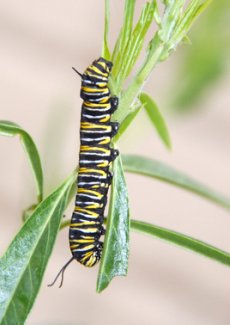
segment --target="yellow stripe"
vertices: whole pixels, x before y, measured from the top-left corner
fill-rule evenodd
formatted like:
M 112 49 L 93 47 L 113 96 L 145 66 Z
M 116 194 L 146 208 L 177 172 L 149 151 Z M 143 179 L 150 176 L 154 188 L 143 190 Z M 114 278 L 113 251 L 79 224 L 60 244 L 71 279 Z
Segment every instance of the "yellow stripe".
M 102 66 L 102 67 L 108 71 L 109 71 L 109 70 L 105 62 L 98 62 L 96 63 Z
M 90 92 L 94 93 L 92 92 L 98 93 L 96 92 L 103 93 L 108 92 L 109 88 L 108 90 L 108 87 L 102 88 L 97 88 L 82 86 L 81 89 L 86 92 Z
M 104 196 L 96 191 L 91 190 L 82 188 L 78 188 L 78 193 L 86 193 L 94 195 L 98 197 L 98 198 L 102 198 Z
M 82 122 L 80 126 L 83 129 L 98 129 L 111 130 L 111 126 L 109 125 L 100 125 L 87 122 Z
M 92 243 L 94 243 L 94 238 L 90 239 L 92 240 L 88 240 L 80 239 L 75 241 L 77 243 L 70 246 L 70 248 L 75 248 L 73 247 L 77 245 L 77 246 L 80 246 L 78 245 L 77 244 L 78 243 L 79 244 Z
M 108 139 L 103 140 L 100 142 L 98 143 L 101 144 L 106 144 L 110 143 L 110 138 L 106 138 Z
M 84 264 L 84 262 L 87 258 L 92 257 L 93 257 L 93 252 L 92 251 L 90 252 L 85 253 L 83 257 L 80 261 L 80 262 Z
M 105 97 L 99 101 L 100 104 L 104 104 L 104 103 L 108 102 L 111 96 L 107 96 Z
M 109 155 L 111 150 L 109 149 L 107 149 L 99 147 L 84 146 L 80 146 L 80 151 L 100 151 L 108 154 Z
M 109 103 L 93 103 L 85 101 L 84 102 L 84 106 L 89 107 L 97 107 L 101 108 L 100 107 L 104 108 L 108 108 L 112 105 Z
M 75 245 L 70 245 L 70 248 L 71 250 L 79 247 L 81 245 L 77 244 L 73 244 Z
M 105 161 L 105 162 L 97 164 L 98 167 L 106 167 L 111 165 L 111 161 L 109 164 L 108 161 Z
M 107 188 L 110 186 L 108 184 L 102 183 L 99 185 L 93 185 L 92 188 Z
M 96 67 L 92 65 L 90 65 L 89 68 L 95 72 L 101 75 L 101 76 L 108 77 L 108 73 L 104 73 L 102 72 Z M 88 72 L 86 73 L 92 73 L 90 72 L 86 71 Z
M 103 123 L 109 121 L 110 119 L 110 115 L 109 115 L 105 117 L 104 118 L 99 120 L 99 122 Z
M 94 247 L 94 245 L 90 244 L 92 245 L 89 245 L 85 246 L 83 250 L 82 251 L 82 252 L 88 250 L 95 248 Z
M 92 255 L 90 258 L 85 264 L 86 267 L 92 267 L 94 264 L 95 266 L 95 264 L 97 261 L 96 257 Z
M 99 215 L 99 214 L 86 209 L 82 209 L 82 208 L 76 206 L 74 210 L 77 211 L 82 212 L 86 214 L 90 215 L 94 217 L 98 217 Z
M 103 176 L 105 176 L 108 174 L 103 170 L 95 169 L 91 169 L 83 167 L 82 166 L 79 170 L 79 173 L 94 173 L 99 174 Z
M 94 226 L 94 225 L 96 226 L 100 224 L 99 222 L 91 221 L 85 221 L 83 222 L 75 223 L 71 223 L 71 226 L 75 227 L 79 227 L 87 225 Z
M 89 209 L 87 208 L 92 209 L 96 209 L 104 207 L 103 206 L 103 204 L 102 204 L 95 203 L 91 205 L 87 205 L 86 208 Z

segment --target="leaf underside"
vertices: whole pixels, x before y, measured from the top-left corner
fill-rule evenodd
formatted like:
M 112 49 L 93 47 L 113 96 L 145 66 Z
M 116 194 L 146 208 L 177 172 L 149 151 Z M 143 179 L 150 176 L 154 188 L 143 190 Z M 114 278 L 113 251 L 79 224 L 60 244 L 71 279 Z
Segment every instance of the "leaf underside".
M 68 198 L 69 191 L 73 182 L 75 181 L 75 175 L 73 175 L 61 186 L 41 203 L 20 230 L 3 256 L 0 260 L 0 324 L 24 324 L 24 323 L 38 293 L 46 266 L 52 250 L 59 228 L 60 223 Z
M 129 239 L 129 218 L 128 199 L 127 190 L 124 177 L 122 165 L 120 156 L 114 161 L 114 171 L 112 188 L 111 192 L 109 212 L 106 228 L 106 232 L 103 251 L 97 282 L 97 292 L 100 292 L 108 286 L 113 277 L 118 276 L 123 276 L 127 274 L 128 263 Z

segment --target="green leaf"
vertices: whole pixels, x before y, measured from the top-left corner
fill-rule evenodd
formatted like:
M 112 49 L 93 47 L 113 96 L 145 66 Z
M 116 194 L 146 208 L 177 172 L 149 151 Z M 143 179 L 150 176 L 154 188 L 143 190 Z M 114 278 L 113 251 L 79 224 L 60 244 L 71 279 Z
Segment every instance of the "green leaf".
M 128 253 L 129 249 L 128 245 L 129 239 L 129 217 L 128 198 L 122 165 L 120 156 L 114 161 L 114 171 L 112 189 L 110 200 L 109 212 L 106 229 L 103 252 L 97 281 L 97 292 L 100 292 L 108 286 L 113 277 L 118 276 L 124 276 L 127 274 L 128 262 Z
M 112 56 L 112 60 L 114 64 L 113 71 L 114 75 L 118 74 L 117 73 L 117 70 L 120 64 L 120 60 L 124 53 L 126 46 L 128 43 L 130 36 L 132 32 L 133 20 L 135 5 L 136 0 L 126 0 L 125 3 L 123 24 L 117 40 L 115 46 Z
M 148 176 L 159 179 L 166 182 L 177 186 L 187 190 L 203 197 L 227 209 L 230 209 L 230 199 L 220 194 L 200 183 L 187 176 L 183 173 L 165 164 L 158 161 L 140 156 L 134 155 L 126 155 L 122 157 L 124 169 L 129 172 L 140 174 Z
M 20 230 L 10 245 L 6 252 L 0 260 L 0 324 L 24 324 L 24 323 L 38 293 L 46 266 L 49 258 L 58 232 L 61 219 L 67 202 L 69 191 L 75 179 L 75 175 L 72 175 L 67 181 L 41 203 Z
M 122 54 L 118 55 L 118 62 L 115 67 L 114 75 L 117 80 L 118 86 L 120 87 L 123 81 L 130 73 L 140 54 L 146 34 L 154 18 L 154 14 L 156 5 L 154 0 L 152 2 L 147 2 L 144 6 L 140 17 L 134 29 L 126 46 L 125 50 Z
M 131 219 L 131 230 L 135 230 L 164 240 L 177 245 L 188 249 L 219 262 L 224 264 L 230 266 L 230 254 L 222 250 L 204 242 L 183 234 L 161 227 L 151 224 L 144 222 Z M 70 220 L 68 220 L 64 222 L 63 221 L 61 229 L 70 225 Z
M 220 249 L 210 245 L 204 242 L 174 231 L 147 223 L 135 220 L 131 220 L 131 229 L 139 231 L 148 234 L 152 236 L 157 237 L 175 244 L 188 249 L 212 259 L 224 264 L 230 266 L 230 254 Z
M 103 46 L 102 53 L 102 57 L 108 60 L 110 60 L 110 52 L 108 46 L 108 35 L 109 27 L 110 9 L 110 0 L 105 0 L 105 10 L 104 33 Z
M 200 3 L 202 1 L 198 0 L 191 0 L 187 7 L 185 11 L 180 16 L 176 23 L 173 34 L 169 42 L 168 46 L 167 46 L 169 51 L 175 48 L 176 46 L 186 35 L 191 26 L 197 18 L 207 7 L 212 1 L 213 0 L 207 0 Z
M 129 114 L 121 124 L 119 127 L 119 129 L 117 134 L 114 138 L 113 141 L 115 142 L 119 141 L 118 140 L 121 136 L 126 130 L 132 122 L 136 117 L 142 107 L 141 105 L 137 107 L 132 111 Z
M 0 121 L 0 135 L 9 136 L 19 136 L 26 153 L 28 157 L 29 162 L 31 166 L 35 177 L 37 188 L 38 202 L 41 202 L 43 197 L 43 174 L 39 154 L 35 144 L 30 135 L 18 125 L 12 122 L 8 121 Z
M 171 149 L 171 145 L 170 136 L 168 131 L 167 126 L 162 115 L 161 114 L 156 104 L 149 95 L 145 93 L 141 93 L 139 98 L 144 107 L 150 119 L 157 131 L 161 139 L 168 149 Z
M 210 0 L 207 0 L 201 4 L 194 5 L 195 1 L 191 1 L 192 5 L 186 7 L 185 13 L 183 13 L 184 0 L 171 0 L 169 1 L 165 1 L 166 9 L 163 15 L 159 28 L 148 45 L 148 51 L 144 61 L 140 68 L 130 82 L 126 90 L 122 92 L 119 105 L 119 109 L 114 113 L 114 119 L 121 123 L 129 113 L 130 108 L 135 101 L 136 101 L 139 94 L 142 90 L 146 81 L 150 75 L 154 67 L 161 61 L 166 59 L 176 47 L 181 40 L 185 37 L 194 20 L 202 11 L 206 7 Z M 119 90 L 120 85 L 118 84 L 116 88 Z M 159 23 L 159 18 L 157 22 Z M 119 94 L 118 90 L 117 94 Z

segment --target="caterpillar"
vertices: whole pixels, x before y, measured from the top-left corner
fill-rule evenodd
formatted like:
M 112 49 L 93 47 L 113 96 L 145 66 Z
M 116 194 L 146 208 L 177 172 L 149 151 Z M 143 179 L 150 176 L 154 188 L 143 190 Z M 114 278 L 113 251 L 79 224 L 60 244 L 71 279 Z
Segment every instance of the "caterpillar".
M 72 255 L 71 259 L 67 262 L 59 272 L 54 280 L 49 286 L 52 286 L 60 275 L 62 276 L 60 287 L 62 286 L 65 268 L 75 259 L 86 267 L 92 267 L 100 260 L 104 243 L 99 238 L 106 233 L 103 226 L 104 216 L 104 212 L 107 201 L 108 190 L 112 180 L 112 174 L 110 171 L 110 167 L 115 158 L 119 155 L 119 151 L 110 147 L 112 137 L 117 133 L 120 124 L 116 122 L 111 122 L 111 116 L 118 107 L 118 98 L 111 95 L 108 85 L 108 81 L 112 68 L 112 62 L 106 60 L 101 57 L 87 67 L 82 75 L 74 67 L 73 69 L 81 78 L 81 87 L 80 96 L 83 100 L 81 113 L 79 167 L 77 182 L 77 190 L 75 202 L 75 207 L 73 212 L 69 230 L 69 242 Z

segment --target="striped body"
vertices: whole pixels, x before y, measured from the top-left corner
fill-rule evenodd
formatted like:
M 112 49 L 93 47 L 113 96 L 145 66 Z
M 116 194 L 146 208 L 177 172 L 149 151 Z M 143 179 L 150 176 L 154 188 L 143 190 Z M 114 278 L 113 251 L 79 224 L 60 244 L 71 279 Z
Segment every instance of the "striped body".
M 75 208 L 72 216 L 69 234 L 70 249 L 74 258 L 82 264 L 88 267 L 92 267 L 100 260 L 103 244 L 100 240 L 101 235 L 105 233 L 103 226 L 104 212 L 107 201 L 107 197 L 108 189 L 112 179 L 112 175 L 109 170 L 112 162 L 119 153 L 110 147 L 111 139 L 117 132 L 119 124 L 115 122 L 111 122 L 111 114 L 116 110 L 118 103 L 117 97 L 112 97 L 108 85 L 108 79 L 112 67 L 112 63 L 100 57 L 88 67 L 82 76 L 82 82 L 80 95 L 83 100 L 81 116 L 80 137 L 79 171 L 77 182 L 77 193 L 75 203 Z

